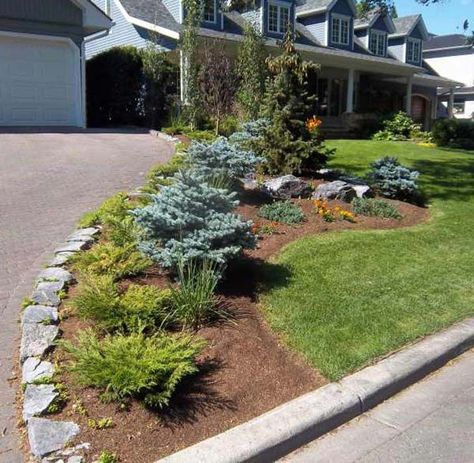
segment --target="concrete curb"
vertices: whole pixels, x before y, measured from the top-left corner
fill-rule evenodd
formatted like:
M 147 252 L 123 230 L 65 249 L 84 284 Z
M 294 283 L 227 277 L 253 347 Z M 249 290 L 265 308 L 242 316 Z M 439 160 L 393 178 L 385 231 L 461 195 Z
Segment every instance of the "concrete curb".
M 374 365 L 346 377 L 339 382 L 330 384 L 293 400 L 230 430 L 160 460 L 156 463 L 214 463 L 273 462 L 278 459 L 350 420 L 378 404 L 442 366 L 474 345 L 474 317 L 455 325 L 443 332 L 430 336 L 415 344 L 391 355 Z

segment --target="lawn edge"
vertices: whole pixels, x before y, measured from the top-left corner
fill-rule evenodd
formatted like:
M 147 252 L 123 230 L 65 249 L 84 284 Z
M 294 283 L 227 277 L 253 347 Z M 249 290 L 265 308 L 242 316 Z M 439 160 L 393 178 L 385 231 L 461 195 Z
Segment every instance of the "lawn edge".
M 157 461 L 156 463 L 214 463 L 273 462 L 361 414 L 423 378 L 474 346 L 474 318 L 469 318 L 452 326 L 444 331 L 429 336 L 411 346 L 401 350 L 378 362 L 344 378 L 288 402 L 264 414 L 238 426 Z

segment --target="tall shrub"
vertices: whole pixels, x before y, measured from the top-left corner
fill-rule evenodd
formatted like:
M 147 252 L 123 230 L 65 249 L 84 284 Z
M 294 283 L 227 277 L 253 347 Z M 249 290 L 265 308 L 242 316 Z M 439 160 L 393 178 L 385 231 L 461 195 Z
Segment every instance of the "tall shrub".
M 330 153 L 324 146 L 317 130 L 308 124 L 313 112 L 315 100 L 315 95 L 309 95 L 307 88 L 308 71 L 319 69 L 315 63 L 303 60 L 295 47 L 293 37 L 293 31 L 289 30 L 286 34 L 281 46 L 282 52 L 279 56 L 267 58 L 267 64 L 272 77 L 268 80 L 263 107 L 263 114 L 270 119 L 270 123 L 263 133 L 261 148 L 267 159 L 267 166 L 270 173 L 295 173 L 300 174 L 306 171 L 313 171 L 324 165 Z
M 206 259 L 221 264 L 238 255 L 243 248 L 252 248 L 256 245 L 255 237 L 251 230 L 251 222 L 247 222 L 232 212 L 238 204 L 235 194 L 222 189 L 211 187 L 204 178 L 191 171 L 177 173 L 173 185 L 162 187 L 159 194 L 150 196 L 151 203 L 143 208 L 132 211 L 138 223 L 143 229 L 145 236 L 139 246 L 141 250 L 163 266 L 175 268 L 181 262 Z
M 263 35 L 259 33 L 253 25 L 247 24 L 244 29 L 244 37 L 239 49 L 237 64 L 237 71 L 240 83 L 237 95 L 237 100 L 245 119 L 251 120 L 258 117 L 261 107 L 265 90 L 265 83 L 267 72 L 265 61 L 267 54 L 265 47 L 265 41 Z

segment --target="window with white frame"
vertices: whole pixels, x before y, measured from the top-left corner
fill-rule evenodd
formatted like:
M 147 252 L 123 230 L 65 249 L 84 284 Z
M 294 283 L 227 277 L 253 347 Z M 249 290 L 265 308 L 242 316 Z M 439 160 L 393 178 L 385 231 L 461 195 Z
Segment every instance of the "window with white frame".
M 420 62 L 421 54 L 421 40 L 418 39 L 408 38 L 407 43 L 407 61 L 414 63 L 418 63 Z
M 349 45 L 349 34 L 350 18 L 346 16 L 338 15 L 333 14 L 331 21 L 331 39 L 332 43 L 336 44 Z
M 369 47 L 370 51 L 376 55 L 381 56 L 386 56 L 386 48 L 387 36 L 386 32 L 373 30 L 370 32 L 370 36 Z
M 217 0 L 204 0 L 203 18 L 204 22 L 214 23 L 216 22 L 217 4 Z
M 285 34 L 288 29 L 289 22 L 290 18 L 290 7 L 286 4 L 282 4 L 274 2 L 270 2 L 268 6 L 268 30 L 269 32 Z

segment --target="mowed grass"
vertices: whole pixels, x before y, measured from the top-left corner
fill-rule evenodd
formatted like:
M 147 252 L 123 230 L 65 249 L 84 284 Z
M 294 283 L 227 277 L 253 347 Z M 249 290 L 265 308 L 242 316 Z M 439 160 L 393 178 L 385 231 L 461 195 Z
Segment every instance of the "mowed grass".
M 405 164 L 412 166 L 421 172 L 420 183 L 428 198 L 432 218 L 429 222 L 411 228 L 383 231 L 349 231 L 317 235 L 299 240 L 286 247 L 274 261 L 275 267 L 266 274 L 270 287 L 262 298 L 263 307 L 271 326 L 278 331 L 290 346 L 303 354 L 307 360 L 331 380 L 335 380 L 420 337 L 437 331 L 474 314 L 474 152 L 426 148 L 403 142 L 347 141 L 329 142 L 338 151 L 329 165 L 363 175 L 370 162 L 385 155 L 395 155 Z M 282 274 L 283 269 L 289 276 L 283 284 L 271 286 L 272 273 Z

